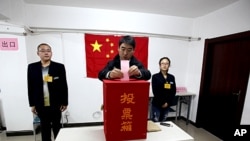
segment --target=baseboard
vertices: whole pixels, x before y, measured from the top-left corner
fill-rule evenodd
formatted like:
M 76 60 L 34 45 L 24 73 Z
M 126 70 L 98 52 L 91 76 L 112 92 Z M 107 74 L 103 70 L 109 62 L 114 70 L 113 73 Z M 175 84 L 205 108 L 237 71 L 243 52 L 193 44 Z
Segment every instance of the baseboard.
M 0 126 L 0 131 L 5 130 L 6 130 L 6 127 Z
M 63 128 L 77 127 L 88 126 L 94 126 L 103 125 L 103 122 L 92 122 L 90 123 L 65 123 L 63 124 Z M 6 136 L 22 136 L 31 135 L 35 134 L 33 132 L 33 130 L 24 130 L 20 131 L 6 131 Z M 36 133 L 40 132 L 40 130 L 39 125 L 36 129 Z
M 91 122 L 89 123 L 65 123 L 63 124 L 63 128 L 77 127 L 88 126 L 94 126 L 103 125 L 103 122 Z
M 29 135 L 33 135 L 33 130 L 23 130 L 21 131 L 6 131 L 6 136 L 22 136 Z

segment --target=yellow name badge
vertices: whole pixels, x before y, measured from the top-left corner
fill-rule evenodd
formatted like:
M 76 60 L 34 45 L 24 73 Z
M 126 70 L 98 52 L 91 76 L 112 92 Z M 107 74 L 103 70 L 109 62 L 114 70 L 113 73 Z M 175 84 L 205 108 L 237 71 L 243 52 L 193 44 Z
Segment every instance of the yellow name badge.
M 165 83 L 164 86 L 165 89 L 170 89 L 171 87 L 172 86 L 168 83 Z
M 45 76 L 44 77 L 44 81 L 47 82 L 53 82 L 53 77 L 48 75 L 47 75 Z

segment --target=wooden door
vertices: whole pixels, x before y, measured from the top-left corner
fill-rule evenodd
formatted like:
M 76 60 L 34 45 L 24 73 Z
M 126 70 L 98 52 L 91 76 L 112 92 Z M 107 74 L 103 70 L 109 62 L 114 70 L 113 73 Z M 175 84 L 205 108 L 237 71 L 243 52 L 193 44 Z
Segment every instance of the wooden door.
M 205 40 L 205 47 L 203 64 L 202 73 L 201 86 L 200 90 L 198 108 L 197 117 L 196 121 L 197 125 L 207 130 L 222 139 L 232 136 L 232 131 L 235 126 L 240 125 L 241 118 L 247 87 L 249 77 L 250 67 L 250 31 L 246 32 Z

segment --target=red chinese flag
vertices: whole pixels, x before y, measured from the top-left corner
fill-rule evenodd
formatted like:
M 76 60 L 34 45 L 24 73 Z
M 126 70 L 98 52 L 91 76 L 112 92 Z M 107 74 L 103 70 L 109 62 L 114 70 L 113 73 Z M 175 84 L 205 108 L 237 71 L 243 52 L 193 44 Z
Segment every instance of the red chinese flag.
M 122 36 L 108 35 L 107 35 L 85 34 L 85 45 L 86 59 L 86 63 L 87 77 L 93 78 L 97 78 L 98 76 L 99 71 L 103 69 L 109 60 L 112 60 L 118 53 L 119 41 L 121 37 Z M 144 67 L 148 68 L 147 67 L 148 47 L 148 37 L 135 37 L 136 42 L 136 46 L 134 55 L 137 59 L 143 63 Z

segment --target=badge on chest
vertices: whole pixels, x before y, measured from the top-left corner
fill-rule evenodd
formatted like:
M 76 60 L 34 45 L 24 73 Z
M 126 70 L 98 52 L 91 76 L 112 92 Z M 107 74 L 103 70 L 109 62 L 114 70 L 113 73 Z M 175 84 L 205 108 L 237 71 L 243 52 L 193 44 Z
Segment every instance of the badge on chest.
M 48 75 L 47 75 L 45 76 L 44 77 L 44 81 L 47 82 L 53 82 L 53 77 Z
M 171 89 L 171 84 L 167 83 L 165 83 L 164 86 L 165 89 Z

